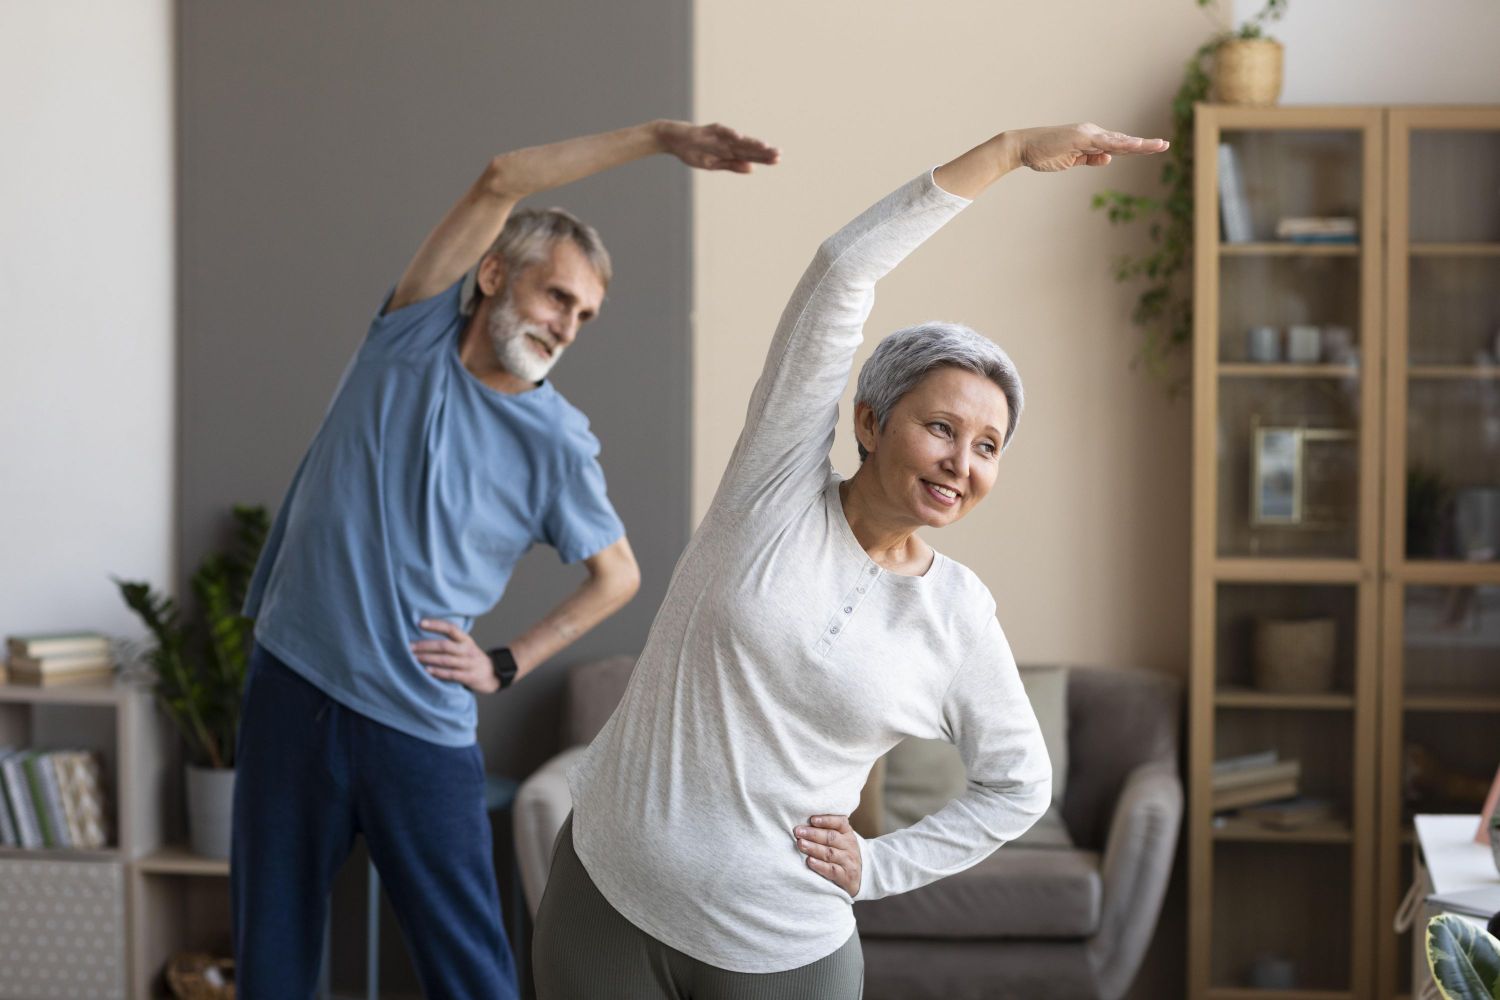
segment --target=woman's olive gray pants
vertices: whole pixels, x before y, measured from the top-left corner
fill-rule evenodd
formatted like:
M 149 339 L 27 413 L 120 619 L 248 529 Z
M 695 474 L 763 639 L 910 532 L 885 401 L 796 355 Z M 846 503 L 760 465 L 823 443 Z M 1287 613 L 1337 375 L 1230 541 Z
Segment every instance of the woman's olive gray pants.
M 538 1000 L 858 1000 L 862 995 L 864 963 L 857 932 L 835 952 L 811 964 L 779 973 L 736 973 L 698 961 L 644 933 L 614 909 L 598 891 L 574 851 L 571 815 L 558 836 L 544 894 L 537 916 L 533 948 L 534 974 Z

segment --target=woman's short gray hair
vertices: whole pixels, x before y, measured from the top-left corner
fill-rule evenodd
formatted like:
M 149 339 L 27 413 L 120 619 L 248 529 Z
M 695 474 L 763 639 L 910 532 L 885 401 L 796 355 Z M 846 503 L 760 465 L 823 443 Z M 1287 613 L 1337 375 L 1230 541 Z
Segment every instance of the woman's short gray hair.
M 872 408 L 879 428 L 883 429 L 894 405 L 937 367 L 954 367 L 986 377 L 1000 388 L 1007 402 L 1008 423 L 1000 450 L 1008 446 L 1016 430 L 1025 403 L 1021 378 L 1007 353 L 996 344 L 967 326 L 949 323 L 931 322 L 898 330 L 885 337 L 862 367 L 858 377 L 855 404 L 866 403 Z M 867 456 L 867 450 L 860 444 L 858 453 L 862 462 Z
M 547 209 L 529 209 L 513 212 L 484 256 L 498 255 L 504 262 L 509 280 L 527 268 L 544 260 L 558 241 L 571 240 L 583 254 L 606 288 L 612 280 L 612 260 L 597 230 L 564 209 L 554 207 Z M 476 291 L 477 264 L 467 277 L 462 294 L 463 311 L 471 311 Z

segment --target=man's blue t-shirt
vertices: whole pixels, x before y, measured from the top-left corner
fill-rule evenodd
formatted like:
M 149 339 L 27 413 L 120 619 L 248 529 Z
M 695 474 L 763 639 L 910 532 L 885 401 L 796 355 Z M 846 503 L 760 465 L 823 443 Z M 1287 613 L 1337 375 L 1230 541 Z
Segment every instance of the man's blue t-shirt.
M 490 389 L 464 368 L 458 354 L 463 318 L 457 284 L 437 296 L 377 317 L 347 370 L 310 449 L 295 474 L 251 583 L 244 613 L 257 618 L 255 636 L 263 646 L 332 698 L 365 716 L 432 743 L 462 747 L 475 741 L 476 709 L 474 695 L 458 683 L 433 678 L 409 651 L 410 641 L 442 637 L 418 628 L 423 618 L 448 620 L 466 631 L 501 598 L 515 564 L 535 542 L 545 542 L 571 563 L 593 555 L 623 537 L 623 527 L 607 497 L 596 441 L 585 417 L 548 383 L 514 396 Z

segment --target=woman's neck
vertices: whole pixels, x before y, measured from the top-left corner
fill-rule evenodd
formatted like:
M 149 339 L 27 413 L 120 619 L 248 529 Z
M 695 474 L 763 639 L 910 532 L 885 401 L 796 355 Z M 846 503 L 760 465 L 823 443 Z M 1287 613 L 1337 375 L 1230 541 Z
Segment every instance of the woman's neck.
M 891 505 L 880 496 L 873 476 L 865 475 L 866 470 L 863 466 L 852 478 L 840 484 L 840 499 L 845 518 L 858 543 L 875 562 L 886 570 L 905 575 L 919 576 L 925 574 L 934 559 L 934 553 L 930 546 L 915 533 L 918 525 L 893 513 Z

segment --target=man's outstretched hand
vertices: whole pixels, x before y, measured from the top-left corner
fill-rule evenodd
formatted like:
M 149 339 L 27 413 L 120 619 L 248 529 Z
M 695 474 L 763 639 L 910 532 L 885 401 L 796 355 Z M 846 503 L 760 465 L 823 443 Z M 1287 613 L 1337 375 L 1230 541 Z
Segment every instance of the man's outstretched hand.
M 658 134 L 663 150 L 691 167 L 708 170 L 727 170 L 739 173 L 750 173 L 754 164 L 773 165 L 779 161 L 780 151 L 762 141 L 742 134 L 727 126 L 719 124 L 699 125 L 684 122 L 666 121 L 658 124 Z
M 1081 123 L 1072 125 L 1031 128 L 1006 133 L 1013 147 L 1017 166 L 1024 166 L 1039 172 L 1057 172 L 1077 166 L 1101 166 L 1109 164 L 1113 156 L 1149 154 L 1165 151 L 1170 145 L 1165 139 L 1143 138 L 1107 130 L 1091 123 Z

